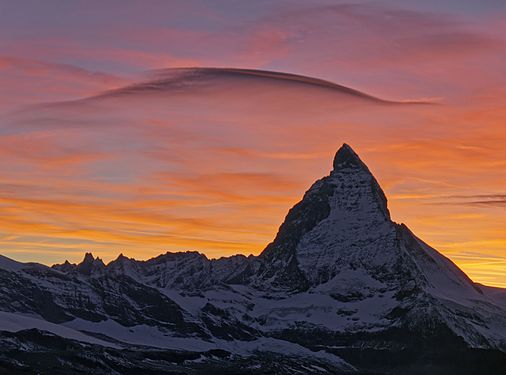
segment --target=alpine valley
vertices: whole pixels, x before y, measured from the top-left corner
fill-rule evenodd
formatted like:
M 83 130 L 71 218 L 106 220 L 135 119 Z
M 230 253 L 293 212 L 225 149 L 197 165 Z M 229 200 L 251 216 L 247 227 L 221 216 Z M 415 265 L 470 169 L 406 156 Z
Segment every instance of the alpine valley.
M 107 265 L 89 253 L 80 264 L 65 263 L 49 267 L 34 263 L 21 263 L 0 256 L 0 374 L 413 374 L 506 374 L 506 291 L 474 283 L 456 265 L 418 238 L 404 225 L 391 221 L 385 195 L 370 171 L 348 145 L 343 145 L 336 154 L 330 174 L 315 182 L 300 201 L 289 212 L 276 237 L 259 256 L 235 256 L 211 260 L 199 252 L 167 253 L 146 261 L 138 261 L 121 255 Z

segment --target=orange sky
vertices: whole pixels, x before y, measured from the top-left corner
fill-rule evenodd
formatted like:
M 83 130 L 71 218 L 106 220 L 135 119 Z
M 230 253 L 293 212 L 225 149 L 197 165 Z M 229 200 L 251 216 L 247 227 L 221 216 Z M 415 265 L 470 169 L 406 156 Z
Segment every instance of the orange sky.
M 0 216 L 0 253 L 15 259 L 48 263 L 80 260 L 85 250 L 110 261 L 120 253 L 142 259 L 167 251 L 199 250 L 211 257 L 241 253 L 259 253 L 274 236 L 288 209 L 298 201 L 311 183 L 329 172 L 333 155 L 342 142 L 350 143 L 370 168 L 386 192 L 393 219 L 407 224 L 417 235 L 455 261 L 476 281 L 506 287 L 506 74 L 505 7 L 495 2 L 426 2 L 422 7 L 414 2 L 329 3 L 269 2 L 239 6 L 233 3 L 182 2 L 169 8 L 162 2 L 148 8 L 133 0 L 125 6 L 87 6 L 81 1 L 63 7 L 54 2 L 0 4 Z M 206 71 L 169 70 L 193 65 L 282 71 L 327 80 L 394 103 L 386 103 L 335 87 L 276 76 L 236 74 L 228 70 Z

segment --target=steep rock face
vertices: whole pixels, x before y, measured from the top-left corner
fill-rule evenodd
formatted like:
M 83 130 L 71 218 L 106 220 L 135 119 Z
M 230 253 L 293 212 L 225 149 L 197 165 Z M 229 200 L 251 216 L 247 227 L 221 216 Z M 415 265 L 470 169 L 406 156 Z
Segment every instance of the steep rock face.
M 180 289 L 193 290 L 204 289 L 222 283 L 236 282 L 241 283 L 244 274 L 249 274 L 251 265 L 253 259 L 240 255 L 224 258 L 210 260 L 202 254 L 195 252 L 187 252 L 185 253 L 169 253 L 159 256 L 144 263 L 143 267 L 144 271 L 143 275 L 150 284 L 154 284 L 160 287 L 172 289 L 176 288 Z
M 362 269 L 369 270 L 380 278 L 387 278 L 392 275 L 396 260 L 400 255 L 395 245 L 396 239 L 395 229 L 390 220 L 389 212 L 386 207 L 386 199 L 377 182 L 367 168 L 353 151 L 346 145 L 339 150 L 334 160 L 334 168 L 329 176 L 325 178 L 325 183 L 331 187 L 332 192 L 327 202 L 329 209 L 329 214 L 302 237 L 296 247 L 296 255 L 301 269 L 312 286 L 326 283 L 347 269 L 352 270 Z M 321 186 L 317 185 L 311 189 L 319 190 Z

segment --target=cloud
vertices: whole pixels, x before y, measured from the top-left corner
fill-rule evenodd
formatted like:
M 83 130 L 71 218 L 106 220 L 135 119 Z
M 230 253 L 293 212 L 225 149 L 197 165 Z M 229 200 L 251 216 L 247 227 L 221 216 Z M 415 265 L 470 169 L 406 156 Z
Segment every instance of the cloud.
M 446 204 L 459 205 L 465 205 L 487 207 L 493 208 L 496 207 L 502 208 L 506 208 L 506 194 L 477 194 L 475 195 L 460 195 L 448 196 L 447 198 L 456 201 L 447 201 Z
M 472 24 L 452 15 L 369 3 L 365 4 L 311 5 L 297 8 L 283 9 L 276 15 L 265 20 L 266 23 L 277 24 L 280 29 L 284 28 L 288 33 L 298 34 L 298 40 L 309 47 L 312 51 L 323 44 L 331 42 L 338 43 L 340 48 L 327 52 L 336 56 L 345 56 L 350 63 L 365 63 L 367 59 L 371 65 L 376 63 L 398 65 L 404 64 L 408 61 L 423 63 L 420 59 L 421 55 L 430 56 L 433 60 L 444 60 L 455 55 L 472 54 L 481 51 L 503 49 L 503 40 L 494 33 L 488 33 L 474 28 Z M 324 29 L 329 30 L 325 33 L 318 32 Z M 363 46 L 371 47 L 365 50 Z
M 158 184 L 165 184 L 170 187 L 172 192 L 190 196 L 205 197 L 216 204 L 222 204 L 226 205 L 235 204 L 256 204 L 260 198 L 264 201 L 268 201 L 272 204 L 287 205 L 293 197 L 287 197 L 287 193 L 303 189 L 304 187 L 299 183 L 288 177 L 279 174 L 269 173 L 247 172 L 219 172 L 221 173 L 208 174 L 204 173 L 196 176 L 187 176 L 176 175 L 172 173 L 162 173 L 153 178 L 158 180 Z
M 309 90 L 309 94 L 317 94 L 313 90 L 325 93 L 357 99 L 372 103 L 383 104 L 407 104 L 408 100 L 398 102 L 377 98 L 357 90 L 324 80 L 316 78 L 294 74 L 279 72 L 248 69 L 226 68 L 213 68 L 199 67 L 195 68 L 168 69 L 155 71 L 156 79 L 138 83 L 105 92 L 101 94 L 84 99 L 88 101 L 137 95 L 162 94 L 186 94 L 190 93 L 197 94 L 201 92 L 213 92 L 221 95 L 220 89 L 226 88 L 230 90 L 242 85 L 261 85 L 265 91 L 285 88 L 303 93 Z M 429 104 L 424 101 L 419 104 Z
M 9 56 L 0 56 L 0 70 L 16 70 L 21 71 L 26 75 L 32 76 L 65 75 L 81 81 L 85 81 L 86 83 L 97 82 L 104 85 L 115 86 L 125 81 L 125 79 L 117 75 L 98 71 L 93 71 L 68 64 L 63 64 Z
M 4 135 L 0 136 L 0 157 L 9 160 L 10 164 L 17 162 L 25 164 L 31 164 L 38 169 L 57 168 L 62 168 L 68 165 L 72 165 L 91 162 L 107 158 L 110 154 L 105 150 L 97 150 L 82 144 L 83 139 L 77 139 L 80 135 L 72 134 L 72 132 L 64 131 L 57 133 L 52 133 L 48 131 L 40 131 L 38 132 Z
M 85 69 L 68 64 L 54 63 L 32 59 L 7 56 L 0 56 L 0 80 L 2 87 L 0 94 L 0 112 L 10 112 L 23 106 L 36 103 L 82 97 L 126 84 L 127 79 L 118 75 Z

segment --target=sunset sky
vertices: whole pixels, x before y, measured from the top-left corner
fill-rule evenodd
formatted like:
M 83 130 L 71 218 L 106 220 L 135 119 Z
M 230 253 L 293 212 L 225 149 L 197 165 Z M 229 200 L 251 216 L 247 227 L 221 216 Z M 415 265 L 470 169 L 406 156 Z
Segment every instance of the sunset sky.
M 0 0 L 0 253 L 17 260 L 50 264 L 67 260 L 77 263 L 87 250 L 109 262 L 120 253 L 143 260 L 167 251 L 199 250 L 211 258 L 239 253 L 258 254 L 273 238 L 288 209 L 299 200 L 312 183 L 330 172 L 334 152 L 345 142 L 351 145 L 373 172 L 386 193 L 393 220 L 405 223 L 420 237 L 453 260 L 477 282 L 506 287 L 506 2 L 502 0 L 294 1 L 72 1 Z M 302 75 L 269 74 L 257 70 Z

